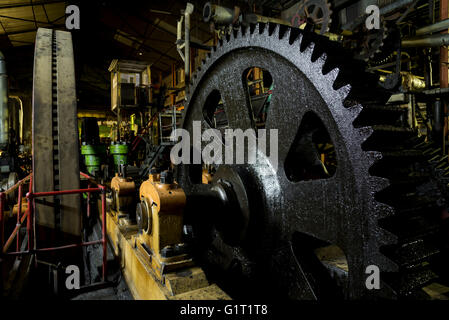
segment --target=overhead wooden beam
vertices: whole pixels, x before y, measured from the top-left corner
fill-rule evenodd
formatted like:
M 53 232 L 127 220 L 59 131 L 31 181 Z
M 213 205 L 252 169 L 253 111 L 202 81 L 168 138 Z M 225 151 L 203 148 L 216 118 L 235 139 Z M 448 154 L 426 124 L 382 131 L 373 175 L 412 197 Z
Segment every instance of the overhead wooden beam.
M 16 31 L 1 33 L 8 36 L 10 35 L 13 35 L 25 33 L 31 32 L 35 32 L 38 30 L 35 28 L 31 29 L 28 29 Z M 63 24 L 56 24 L 58 25 L 54 25 L 52 26 L 56 28 L 65 27 L 65 25 Z
M 44 5 L 56 3 L 64 3 L 67 1 L 55 0 L 49 0 L 47 1 L 35 1 L 31 3 L 29 2 L 17 3 L 13 3 L 0 5 L 0 9 L 6 9 L 22 7 L 27 7 L 31 6 Z

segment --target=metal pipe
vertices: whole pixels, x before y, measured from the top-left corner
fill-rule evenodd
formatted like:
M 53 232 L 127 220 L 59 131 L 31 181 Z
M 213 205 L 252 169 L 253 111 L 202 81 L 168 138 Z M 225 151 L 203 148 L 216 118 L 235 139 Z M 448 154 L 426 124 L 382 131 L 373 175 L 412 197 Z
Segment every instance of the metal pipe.
M 444 114 L 443 105 L 441 100 L 435 100 L 434 103 L 433 107 L 434 121 L 434 131 L 439 134 L 443 132 L 444 126 Z
M 9 138 L 9 124 L 8 103 L 8 78 L 7 74 L 5 58 L 2 52 L 0 50 L 0 149 L 4 149 L 8 146 Z
M 80 171 L 80 176 L 81 176 L 87 179 L 91 182 L 98 186 L 98 188 L 102 189 L 106 189 L 106 187 L 102 185 L 95 181 L 94 177 L 91 176 L 85 173 L 81 172 Z
M 19 116 L 18 120 L 17 129 L 14 130 L 18 131 L 15 133 L 18 134 L 18 140 L 20 144 L 22 143 L 23 139 L 23 104 L 22 99 L 18 96 L 9 96 L 9 98 L 14 99 L 18 101 L 20 106 L 19 113 L 18 117 Z
M 379 12 L 380 16 L 382 16 L 389 13 L 401 8 L 414 2 L 416 0 L 398 0 L 400 1 L 395 1 L 390 4 L 387 5 L 380 8 Z M 365 12 L 363 12 L 360 16 L 353 20 L 348 22 L 340 28 L 343 30 L 352 30 L 357 26 L 365 22 L 366 16 Z
M 177 50 L 183 61 L 185 61 L 185 59 L 184 54 L 182 50 L 184 46 L 184 44 L 182 40 L 182 24 L 184 20 L 184 16 L 181 16 L 180 20 L 177 21 L 177 42 L 176 40 L 177 46 Z
M 32 253 L 43 252 L 53 251 L 67 249 L 81 247 L 89 246 L 102 243 L 102 240 L 94 240 L 96 241 L 85 242 L 56 247 L 41 248 L 39 249 L 30 250 L 18 252 L 9 252 L 5 254 L 8 255 L 14 256 Z
M 184 58 L 185 66 L 185 82 L 186 88 L 190 81 L 190 16 L 193 12 L 194 8 L 193 4 L 189 3 L 187 3 L 184 15 L 185 15 L 185 21 L 184 50 L 184 54 L 185 60 Z
M 445 43 L 440 46 L 440 59 L 439 63 L 440 71 L 439 76 L 440 84 L 440 88 L 445 88 L 449 87 L 448 70 L 448 50 Z M 440 10 L 440 20 L 443 21 L 448 18 L 448 0 L 441 0 L 439 8 Z M 442 141 L 442 153 L 445 154 L 446 152 L 446 137 L 448 128 L 447 125 L 447 119 L 443 119 L 443 127 L 442 134 L 443 134 Z M 442 99 L 441 104 L 442 102 L 443 116 L 447 111 L 447 101 Z M 449 34 L 448 34 L 446 29 L 441 32 L 441 36 L 445 36 L 449 38 Z
M 402 0 L 398 1 L 395 1 L 388 5 L 384 6 L 381 8 L 380 9 L 380 15 L 382 15 L 386 14 L 403 7 L 412 3 L 415 0 Z
M 14 238 L 17 236 L 21 226 L 26 217 L 27 217 L 28 213 L 24 213 L 26 214 L 23 214 L 19 221 L 19 222 L 16 226 L 8 239 L 4 245 L 1 252 L 6 253 L 10 246 L 13 242 Z
M 256 22 L 265 23 L 273 23 L 283 25 L 292 26 L 290 25 L 292 24 L 287 21 L 280 19 L 268 17 L 256 14 L 248 14 L 244 16 L 244 18 L 247 23 L 258 23 Z
M 13 186 L 7 190 L 3 192 L 6 194 L 4 195 L 7 195 L 11 193 L 17 189 L 20 185 L 25 183 L 26 181 L 31 180 L 32 174 L 29 174 L 28 176 L 23 179 L 19 181 Z
M 416 30 L 416 35 L 423 35 L 435 32 L 438 32 L 449 28 L 449 19 L 445 19 L 436 23 Z
M 234 14 L 240 10 L 232 9 L 218 5 L 207 2 L 203 8 L 203 18 L 204 22 L 213 22 L 218 25 L 226 25 L 233 24 L 239 16 Z
M 89 189 L 78 189 L 70 190 L 56 191 L 44 192 L 30 193 L 26 196 L 28 196 L 31 198 L 43 197 L 50 196 L 63 195 L 76 194 L 88 192 L 99 192 L 103 189 L 99 188 L 93 188 Z
M 418 92 L 423 90 L 426 88 L 424 80 L 420 79 L 419 77 L 408 72 L 401 72 L 401 85 L 403 90 L 409 92 Z M 384 82 L 387 80 L 387 76 L 383 75 L 381 75 L 379 79 L 380 82 Z M 381 71 L 383 70 L 378 70 Z
M 445 46 L 449 45 L 449 34 L 435 34 L 435 35 L 416 37 L 411 37 L 403 39 L 401 43 L 402 47 L 436 47 Z
M 96 241 L 85 242 L 74 244 L 67 245 L 56 247 L 52 247 L 36 249 L 33 251 L 38 252 L 52 251 L 59 250 L 73 248 L 88 246 L 96 244 L 102 243 L 102 240 L 94 240 Z

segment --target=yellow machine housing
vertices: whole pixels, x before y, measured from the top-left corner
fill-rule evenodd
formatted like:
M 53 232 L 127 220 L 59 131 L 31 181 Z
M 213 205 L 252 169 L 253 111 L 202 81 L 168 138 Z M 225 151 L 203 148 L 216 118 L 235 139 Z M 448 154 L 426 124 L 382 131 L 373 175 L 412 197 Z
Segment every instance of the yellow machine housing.
M 137 239 L 140 248 L 151 255 L 151 262 L 158 276 L 162 276 L 162 269 L 171 270 L 193 265 L 193 260 L 186 255 L 182 241 L 183 212 L 186 201 L 186 197 L 184 191 L 175 183 L 161 183 L 159 175 L 150 175 L 150 180 L 143 182 L 140 188 L 140 194 L 142 215 L 143 219 L 142 230 Z
M 125 214 L 134 209 L 136 209 L 131 206 L 134 204 L 134 200 L 136 189 L 135 182 L 130 178 L 125 178 L 120 176 L 116 173 L 115 177 L 111 181 L 113 208 L 120 214 Z
M 140 201 L 137 214 L 139 223 L 139 228 L 134 224 L 123 224 L 113 209 L 108 211 L 106 224 L 108 236 L 115 254 L 120 259 L 125 279 L 135 299 L 230 299 L 228 295 L 215 284 L 210 284 L 203 270 L 195 264 L 186 251 L 186 246 L 182 242 L 183 214 L 186 201 L 186 195 L 176 182 L 161 178 L 161 174 L 150 174 L 149 179 L 143 182 L 139 190 Z M 116 176 L 111 183 L 111 187 L 115 189 L 119 196 L 129 194 L 125 191 L 132 188 L 120 177 Z

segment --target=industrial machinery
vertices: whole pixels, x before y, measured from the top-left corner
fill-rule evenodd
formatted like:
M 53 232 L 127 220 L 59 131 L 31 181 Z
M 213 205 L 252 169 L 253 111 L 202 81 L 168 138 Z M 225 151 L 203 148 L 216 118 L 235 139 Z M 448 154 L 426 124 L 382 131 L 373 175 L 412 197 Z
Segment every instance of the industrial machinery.
M 20 142 L 18 138 L 21 125 L 19 122 L 19 110 L 14 103 L 10 103 L 8 92 L 8 78 L 5 59 L 3 53 L 0 52 L 0 119 L 1 123 L 0 130 L 0 189 L 4 191 L 13 186 L 18 180 L 18 175 L 22 173 L 19 168 L 18 159 L 18 149 L 17 147 Z M 20 101 L 20 98 L 16 98 Z
M 246 130 L 255 126 L 252 106 L 248 105 L 247 92 L 241 80 L 247 69 L 256 66 L 269 71 L 275 83 L 265 125 L 265 130 L 278 129 L 279 166 L 276 170 L 268 156 L 259 155 L 256 164 L 234 165 L 218 165 L 211 184 L 202 184 L 202 165 L 183 164 L 177 167 L 177 180 L 187 196 L 186 218 L 197 237 L 197 252 L 203 263 L 212 267 L 220 277 L 225 279 L 232 293 L 237 294 L 251 286 L 250 293 L 263 277 L 264 286 L 281 289 L 268 291 L 291 298 L 308 299 L 339 297 L 354 299 L 380 297 L 397 298 L 422 296 L 422 287 L 438 278 L 437 271 L 443 271 L 444 267 L 433 269 L 433 263 L 443 263 L 439 255 L 443 245 L 439 238 L 440 213 L 446 208 L 445 191 L 438 186 L 447 184 L 448 165 L 438 149 L 418 138 L 413 130 L 401 124 L 402 108 L 386 105 L 390 94 L 378 86 L 377 75 L 364 73 L 364 65 L 347 58 L 347 52 L 328 39 L 295 29 L 273 24 L 259 24 L 233 31 L 220 42 L 192 79 L 182 127 L 192 133 L 194 121 L 204 121 L 205 109 L 211 107 L 209 97 L 218 91 L 225 109 L 230 128 Z M 368 290 L 365 284 L 367 267 L 373 265 L 381 269 L 381 290 Z M 315 170 L 317 161 L 327 172 Z M 326 151 L 317 152 L 324 143 Z
M 132 194 L 135 190 L 135 184 L 130 180 L 124 179 L 117 176 L 111 181 L 111 186 L 117 196 L 113 199 L 118 203 L 108 211 L 107 220 L 107 230 L 114 252 L 122 262 L 123 268 L 123 273 L 133 295 L 137 299 L 229 299 L 228 295 L 221 290 L 218 286 L 209 282 L 204 271 L 194 263 L 187 246 L 183 241 L 183 232 L 184 224 L 183 219 L 186 197 L 182 189 L 174 182 L 172 173 L 168 171 L 160 173 L 152 172 L 149 176 L 149 180 L 143 182 L 140 187 L 135 222 L 124 216 L 123 213 L 134 211 L 128 206 L 124 212 L 124 206 L 133 200 Z
M 33 98 L 33 190 L 37 192 L 43 192 L 55 190 L 62 190 L 79 189 L 79 148 L 75 83 L 72 39 L 71 33 L 41 28 L 37 31 L 34 64 Z M 36 212 L 38 225 L 69 237 L 80 238 L 82 226 L 79 195 L 68 195 L 44 197 L 45 201 L 36 204 Z
M 81 119 L 81 155 L 84 159 L 84 166 L 86 167 L 86 171 L 92 176 L 101 177 L 103 172 L 104 172 L 106 160 L 106 146 L 100 143 L 99 132 L 99 127 L 96 118 L 91 118 L 87 117 Z
M 392 75 L 381 77 L 366 67 L 396 52 L 401 57 L 399 33 L 382 19 L 380 30 L 366 34 L 360 28 L 367 14 L 341 9 L 337 21 L 331 21 L 332 7 L 327 1 L 303 0 L 294 11 L 299 13 L 287 19 L 290 12 L 283 13 L 284 21 L 248 14 L 238 8 L 230 9 L 210 4 L 204 6 L 203 15 L 219 33 L 219 42 L 192 77 L 186 71 L 187 97 L 181 127 L 193 135 L 193 121 L 200 121 L 206 129 L 265 129 L 268 139 L 277 129 L 279 158 L 277 168 L 267 154 L 259 153 L 255 164 L 235 165 L 215 163 L 181 164 L 174 168 L 175 180 L 167 170 L 159 176 L 153 170 L 149 179 L 141 184 L 136 212 L 137 230 L 115 232 L 120 223 L 108 223 L 108 231 L 118 252 L 123 248 L 121 237 L 128 237 L 140 262 L 148 267 L 154 277 L 165 284 L 165 289 L 174 288 L 166 276 L 162 282 L 164 266 L 179 265 L 190 269 L 191 258 L 185 252 L 192 255 L 207 275 L 233 298 L 274 294 L 272 298 L 319 299 L 426 298 L 429 284 L 447 283 L 447 248 L 441 233 L 441 216 L 447 207 L 447 189 L 449 165 L 438 144 L 419 136 L 407 120 L 407 110 L 389 98 L 394 90 L 415 90 L 422 86 L 420 79 L 398 68 L 396 73 L 402 78 L 395 82 Z M 259 68 L 269 81 L 263 103 L 259 106 L 253 93 L 252 85 L 261 81 L 260 76 L 251 82 L 248 71 Z M 381 285 L 380 290 L 370 290 L 366 285 L 367 270 L 374 266 L 380 269 Z M 350 32 L 335 37 L 331 22 L 343 30 L 345 21 L 352 21 Z M 183 41 L 180 36 L 181 20 L 178 24 L 178 50 L 184 49 L 190 45 L 187 32 Z M 396 13 L 402 7 L 382 5 L 385 14 Z M 125 277 L 135 285 L 137 277 L 125 268 Z M 184 17 L 187 30 L 192 9 L 187 7 Z M 137 288 L 140 297 L 145 296 L 143 288 Z M 401 21 L 409 12 L 395 17 Z M 186 54 L 181 55 L 190 69 Z M 289 27 L 296 24 L 307 30 Z M 127 260 L 126 253 L 121 253 L 122 259 Z M 180 236 L 184 224 L 185 234 Z
M 315 300 L 353 299 L 427 299 L 433 285 L 449 285 L 449 245 L 447 234 L 449 195 L 449 166 L 444 139 L 434 139 L 443 132 L 442 120 L 445 98 L 428 98 L 432 93 L 422 91 L 431 80 L 418 77 L 402 67 L 411 60 L 401 49 L 413 43 L 430 40 L 421 37 L 402 39 L 398 25 L 413 9 L 408 0 L 397 3 L 382 0 L 383 19 L 377 31 L 366 33 L 362 26 L 366 15 L 355 1 L 303 0 L 279 14 L 281 19 L 250 13 L 238 7 L 231 9 L 208 3 L 203 10 L 204 19 L 212 23 L 220 38 L 195 73 L 190 72 L 190 48 L 189 29 L 193 5 L 188 5 L 178 26 L 177 47 L 186 65 L 186 100 L 182 112 L 173 105 L 169 112 L 153 113 L 146 96 L 151 86 L 151 77 L 147 63 L 142 63 L 129 75 L 122 74 L 131 62 L 114 60 L 110 67 L 112 86 L 112 109 L 117 115 L 117 137 L 108 148 L 113 175 L 100 175 L 105 148 L 95 139 L 88 139 L 82 134 L 80 149 L 76 132 L 76 103 L 72 47 L 69 33 L 42 29 L 37 31 L 33 101 L 34 191 L 79 189 L 79 148 L 90 176 L 86 183 L 102 183 L 102 201 L 96 198 L 98 207 L 107 210 L 102 221 L 115 257 L 134 299 L 180 299 L 281 298 Z M 179 126 L 194 137 L 196 120 L 205 129 L 224 134 L 229 128 L 245 132 L 250 129 L 267 138 L 269 150 L 258 150 L 255 163 L 236 164 L 211 162 L 154 165 L 158 156 L 169 151 L 175 142 L 166 138 Z M 46 196 L 36 206 L 38 224 L 77 237 L 81 234 L 80 198 L 75 195 Z M 133 141 L 124 138 L 121 109 L 140 113 L 142 129 Z M 423 133 L 416 121 L 421 111 L 415 100 L 424 101 L 439 127 Z M 130 162 L 139 140 L 146 143 L 147 158 L 138 166 Z M 368 270 L 380 270 L 380 287 L 373 290 L 367 284 Z M 159 145 L 154 145 L 145 123 L 158 124 Z M 396 70 L 380 75 L 384 63 Z M 183 18 L 186 25 L 185 40 L 180 35 Z M 245 156 L 249 157 L 249 146 L 243 141 Z M 209 141 L 200 140 L 201 151 Z M 422 124 L 431 121 L 422 115 Z M 363 1 L 364 6 L 375 1 Z
M 111 181 L 112 197 L 112 207 L 118 214 L 120 219 L 125 217 L 128 221 L 130 220 L 134 220 L 136 203 L 135 204 L 136 192 L 136 187 L 135 183 L 131 177 L 126 177 L 126 166 L 122 165 L 120 167 L 121 169 Z

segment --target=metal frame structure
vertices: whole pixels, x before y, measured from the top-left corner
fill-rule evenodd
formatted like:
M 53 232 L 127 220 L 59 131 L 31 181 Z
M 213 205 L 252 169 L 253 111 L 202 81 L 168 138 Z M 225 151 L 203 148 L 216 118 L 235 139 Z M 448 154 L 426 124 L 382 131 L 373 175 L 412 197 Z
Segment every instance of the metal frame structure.
M 16 256 L 26 254 L 32 254 L 36 255 L 39 252 L 60 250 L 78 247 L 88 246 L 96 244 L 102 244 L 103 248 L 102 281 L 106 282 L 107 262 L 107 249 L 106 226 L 106 190 L 105 186 L 99 184 L 94 181 L 92 177 L 87 174 L 80 172 L 80 176 L 89 179 L 89 187 L 86 189 L 78 189 L 57 191 L 41 192 L 33 192 L 32 187 L 32 174 L 31 174 L 6 191 L 0 193 L 0 238 L 1 244 L 0 259 L 2 255 Z M 101 214 L 102 218 L 102 237 L 100 240 L 71 244 L 57 247 L 37 248 L 37 244 L 33 242 L 33 230 L 32 226 L 35 222 L 34 207 L 34 200 L 39 197 L 74 194 L 81 194 L 88 193 L 87 210 L 88 217 L 90 213 L 90 203 L 89 201 L 91 193 L 101 193 L 102 210 Z M 19 194 L 17 216 L 17 223 L 16 227 L 5 243 L 4 241 L 4 215 L 5 199 L 6 195 L 18 189 Z M 18 232 L 25 219 L 27 220 L 27 230 L 28 246 L 26 251 L 19 251 L 19 237 Z M 29 180 L 30 187 L 29 191 L 26 195 L 28 206 L 27 211 L 21 216 L 21 208 L 22 186 Z M 17 250 L 12 252 L 7 252 L 16 237 L 17 237 Z M 91 188 L 91 183 L 97 184 L 96 188 Z

